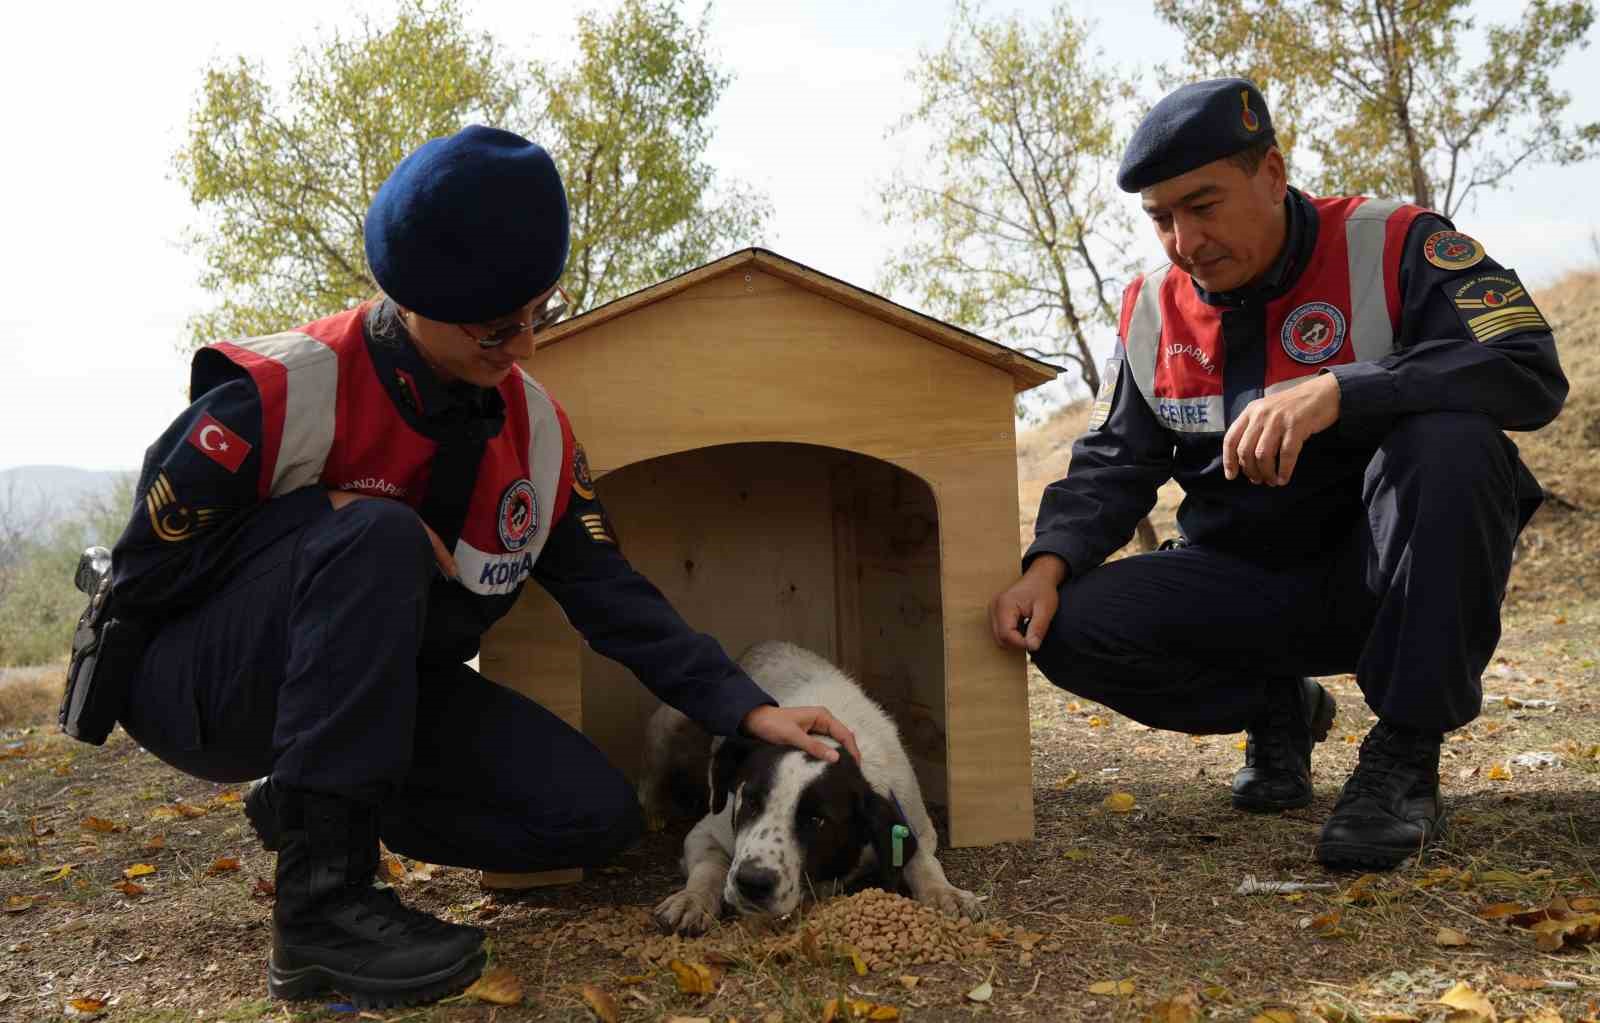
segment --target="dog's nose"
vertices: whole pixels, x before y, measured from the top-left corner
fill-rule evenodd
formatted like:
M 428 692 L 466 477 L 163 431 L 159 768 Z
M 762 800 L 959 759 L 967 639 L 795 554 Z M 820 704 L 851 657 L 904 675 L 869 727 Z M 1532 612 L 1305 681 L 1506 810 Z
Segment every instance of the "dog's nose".
M 770 898 L 776 888 L 778 879 L 775 871 L 759 867 L 746 863 L 739 868 L 735 875 L 735 884 L 742 898 L 753 905 L 763 904 Z

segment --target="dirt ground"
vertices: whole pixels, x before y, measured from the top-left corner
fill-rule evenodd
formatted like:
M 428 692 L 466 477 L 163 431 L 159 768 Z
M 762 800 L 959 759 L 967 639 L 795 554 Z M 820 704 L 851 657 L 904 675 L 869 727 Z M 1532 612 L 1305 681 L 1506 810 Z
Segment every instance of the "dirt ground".
M 1242 757 L 1240 736 L 1193 737 L 1153 731 L 1031 679 L 1036 840 L 940 854 L 953 881 L 985 895 L 989 921 L 960 931 L 959 962 L 914 965 L 917 942 L 861 974 L 822 906 L 752 932 L 731 923 L 707 942 L 668 942 L 646 925 L 642 912 L 674 888 L 682 825 L 649 836 L 619 862 L 574 885 L 512 898 L 485 895 L 472 871 L 393 861 L 391 879 L 411 904 L 489 929 L 493 964 L 511 984 L 511 1005 L 467 997 L 420 1009 L 357 1014 L 333 1000 L 286 1004 L 265 999 L 272 857 L 255 846 L 234 788 L 199 783 L 166 767 L 119 732 L 101 749 L 73 743 L 46 721 L 0 728 L 0 1020 L 369 1020 L 487 1021 L 619 1019 L 825 1020 L 832 999 L 836 1018 L 1154 1020 L 1565 1020 L 1600 1018 L 1600 941 L 1545 951 L 1505 904 L 1532 910 L 1563 896 L 1576 914 L 1600 911 L 1600 866 L 1600 599 L 1594 591 L 1600 536 L 1600 275 L 1584 275 L 1538 294 L 1577 387 L 1562 421 L 1518 443 L 1555 496 L 1523 540 L 1483 716 L 1447 742 L 1443 772 L 1452 825 L 1442 845 L 1386 876 L 1329 875 L 1311 857 L 1317 832 L 1372 720 L 1350 677 L 1327 679 L 1341 706 L 1331 737 L 1315 754 L 1316 801 L 1309 809 L 1262 818 L 1230 809 L 1226 783 Z M 1024 436 L 1018 449 L 1025 521 L 1078 427 L 1072 411 Z M 1247 878 L 1310 884 L 1291 894 L 1239 894 Z M 1170 536 L 1172 501 L 1164 500 L 1157 527 Z M 28 684 L 53 685 L 45 671 Z

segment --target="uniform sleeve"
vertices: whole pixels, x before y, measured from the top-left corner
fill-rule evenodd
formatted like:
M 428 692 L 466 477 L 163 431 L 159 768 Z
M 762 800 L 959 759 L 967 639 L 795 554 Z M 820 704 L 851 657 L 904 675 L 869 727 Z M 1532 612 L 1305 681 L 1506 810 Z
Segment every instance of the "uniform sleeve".
M 716 735 L 734 735 L 746 715 L 756 707 L 777 704 L 729 658 L 715 638 L 691 629 L 658 589 L 633 568 L 619 549 L 613 530 L 598 498 L 575 487 L 564 514 L 552 528 L 551 534 L 533 569 L 533 578 L 549 592 L 593 650 L 624 665 L 655 695 Z
M 1130 540 L 1139 522 L 1155 504 L 1159 487 L 1171 477 L 1173 448 L 1169 433 L 1157 421 L 1126 369 L 1126 360 L 1121 352 L 1107 363 L 1088 431 L 1074 443 L 1067 476 L 1044 489 L 1035 527 L 1035 539 L 1023 557 L 1024 570 L 1043 552 L 1062 557 L 1074 577 L 1091 569 Z
M 1550 422 L 1560 411 L 1568 390 L 1551 330 L 1514 273 L 1487 257 L 1460 269 L 1445 269 L 1427 259 L 1427 243 L 1452 227 L 1445 219 L 1430 214 L 1417 217 L 1408 232 L 1400 270 L 1401 324 L 1395 352 L 1379 360 L 1331 367 L 1341 389 L 1340 434 L 1350 438 L 1374 439 L 1388 432 L 1397 416 L 1427 411 L 1466 411 L 1486 414 L 1505 430 L 1534 430 Z M 1462 243 L 1478 244 L 1461 235 L 1452 235 Z
M 240 371 L 236 374 L 213 373 L 210 384 L 146 452 L 129 521 L 113 552 L 117 602 L 129 613 L 150 615 L 183 607 L 211 591 L 233 556 L 231 540 L 260 503 L 258 491 L 262 416 L 260 398 L 249 376 Z M 305 488 L 271 502 L 282 506 L 285 529 L 327 510 L 327 498 L 320 488 Z

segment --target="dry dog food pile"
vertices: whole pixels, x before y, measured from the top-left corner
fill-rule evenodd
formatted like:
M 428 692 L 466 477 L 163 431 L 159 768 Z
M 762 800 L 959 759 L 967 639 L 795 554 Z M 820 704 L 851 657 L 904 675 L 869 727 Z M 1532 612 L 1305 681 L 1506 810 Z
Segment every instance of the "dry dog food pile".
M 1002 949 L 1014 949 L 1027 959 L 1035 949 L 1050 951 L 1058 946 L 1043 935 L 995 922 L 971 922 L 947 916 L 924 904 L 878 889 L 870 889 L 815 905 L 780 921 L 758 918 L 730 919 L 704 937 L 690 938 L 662 934 L 647 910 L 635 907 L 605 908 L 576 927 L 578 934 L 620 955 L 634 957 L 652 968 L 673 960 L 742 962 L 771 959 L 813 959 L 856 951 L 869 970 L 915 965 L 962 962 L 994 955 Z

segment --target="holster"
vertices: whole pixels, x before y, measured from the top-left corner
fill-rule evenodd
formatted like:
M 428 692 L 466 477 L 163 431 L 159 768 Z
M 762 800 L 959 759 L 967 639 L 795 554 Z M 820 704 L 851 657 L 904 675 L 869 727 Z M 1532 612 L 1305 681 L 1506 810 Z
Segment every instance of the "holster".
M 66 686 L 58 717 L 62 730 L 73 738 L 96 745 L 103 744 L 125 708 L 132 681 L 139 669 L 148 638 L 146 630 L 139 623 L 115 615 L 111 580 L 109 574 L 95 589 L 74 633 Z

